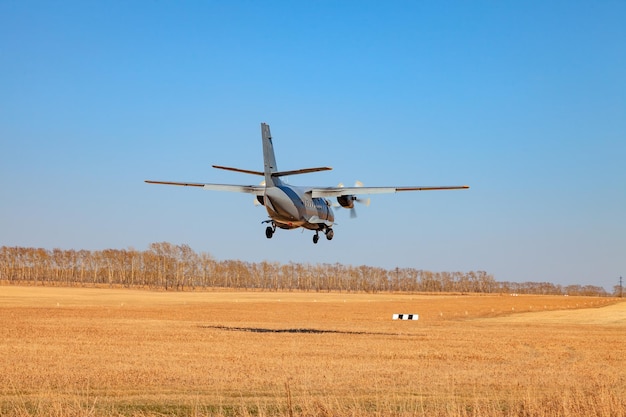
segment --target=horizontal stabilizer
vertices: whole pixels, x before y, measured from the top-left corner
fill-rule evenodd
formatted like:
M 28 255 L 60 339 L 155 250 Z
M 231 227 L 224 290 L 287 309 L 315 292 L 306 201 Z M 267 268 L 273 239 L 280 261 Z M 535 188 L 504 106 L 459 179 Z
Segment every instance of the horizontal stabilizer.
M 290 175 L 302 174 L 323 171 L 332 170 L 332 167 L 316 167 L 314 168 L 309 168 L 301 169 L 286 171 L 280 171 L 271 173 L 272 177 L 278 177 Z M 249 170 L 231 167 L 222 166 L 216 165 L 212 165 L 213 168 L 221 169 L 226 170 L 244 173 L 263 176 L 265 174 L 260 171 Z
M 292 175 L 311 173 L 316 172 L 332 170 L 332 168 L 330 167 L 318 167 L 314 168 L 308 168 L 295 170 L 285 171 L 281 171 L 272 173 L 273 178 L 274 177 L 278 177 Z
M 221 169 L 226 170 L 250 174 L 263 176 L 264 174 L 263 172 L 259 171 L 248 170 L 237 168 L 221 166 L 216 165 L 212 165 L 213 168 Z

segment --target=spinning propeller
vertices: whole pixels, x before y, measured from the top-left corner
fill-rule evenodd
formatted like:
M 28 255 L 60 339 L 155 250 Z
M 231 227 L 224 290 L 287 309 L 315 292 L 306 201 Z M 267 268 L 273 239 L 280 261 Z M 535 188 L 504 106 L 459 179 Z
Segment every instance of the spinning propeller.
M 359 198 L 354 195 L 344 195 L 337 197 L 338 205 L 344 208 L 350 208 L 350 218 L 357 218 L 356 208 L 355 210 L 354 202 L 355 202 L 369 206 L 370 202 L 370 198 Z M 356 181 L 354 187 L 361 187 L 364 185 L 360 181 Z M 339 183 L 338 187 L 344 187 L 343 183 Z

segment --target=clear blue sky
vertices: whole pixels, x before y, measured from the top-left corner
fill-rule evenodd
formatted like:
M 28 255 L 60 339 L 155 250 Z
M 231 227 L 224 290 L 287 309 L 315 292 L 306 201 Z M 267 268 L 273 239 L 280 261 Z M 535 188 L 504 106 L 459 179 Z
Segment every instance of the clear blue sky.
M 1 1 L 0 14 L 0 245 L 70 249 L 145 248 L 152 242 L 185 243 L 220 260 L 336 263 L 449 271 L 485 270 L 501 280 L 600 285 L 610 290 L 626 271 L 626 4 L 621 1 L 524 2 L 314 1 L 291 2 L 213 1 L 87 1 L 65 2 Z M 212 163 L 261 170 L 260 122 L 270 123 L 280 169 L 330 165 L 334 171 L 291 177 L 292 184 L 331 185 L 361 181 L 368 185 L 471 185 L 468 191 L 410 193 L 373 196 L 371 207 L 361 207 L 355 220 L 344 210 L 336 212 L 335 240 L 312 245 L 310 231 L 280 231 L 269 241 L 264 236 L 265 209 L 253 206 L 251 196 L 144 184 L 144 179 L 255 184 L 259 178 L 210 168 Z

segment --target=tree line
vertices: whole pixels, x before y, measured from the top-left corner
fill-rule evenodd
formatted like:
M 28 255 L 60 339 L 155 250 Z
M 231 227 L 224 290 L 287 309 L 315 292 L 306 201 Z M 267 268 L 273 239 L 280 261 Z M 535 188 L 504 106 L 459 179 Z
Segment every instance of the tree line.
M 117 286 L 172 290 L 220 288 L 277 291 L 410 292 L 510 293 L 527 294 L 559 294 L 605 296 L 609 295 L 603 288 L 589 285 L 585 286 L 576 285 L 564 286 L 542 282 L 497 282 L 492 275 L 484 271 L 456 272 L 434 272 L 412 268 L 396 268 L 391 270 L 369 266 L 353 266 L 338 264 L 313 264 L 267 262 L 254 263 L 237 260 L 218 261 L 207 253 L 197 253 L 186 244 L 176 245 L 167 242 L 151 243 L 146 251 L 139 251 L 134 249 L 70 250 L 0 246 L 0 281 L 15 283 L 25 282 L 37 285 L 94 286 Z

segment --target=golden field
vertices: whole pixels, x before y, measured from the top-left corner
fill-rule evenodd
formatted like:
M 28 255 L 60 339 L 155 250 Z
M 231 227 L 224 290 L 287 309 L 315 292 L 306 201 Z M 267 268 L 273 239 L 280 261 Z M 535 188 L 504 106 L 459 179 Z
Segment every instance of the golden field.
M 312 416 L 626 416 L 626 305 L 620 299 L 550 296 L 225 292 L 160 292 L 114 289 L 0 286 L 0 415 L 17 416 L 203 416 L 207 415 Z M 419 321 L 392 321 L 393 313 L 418 313 Z

